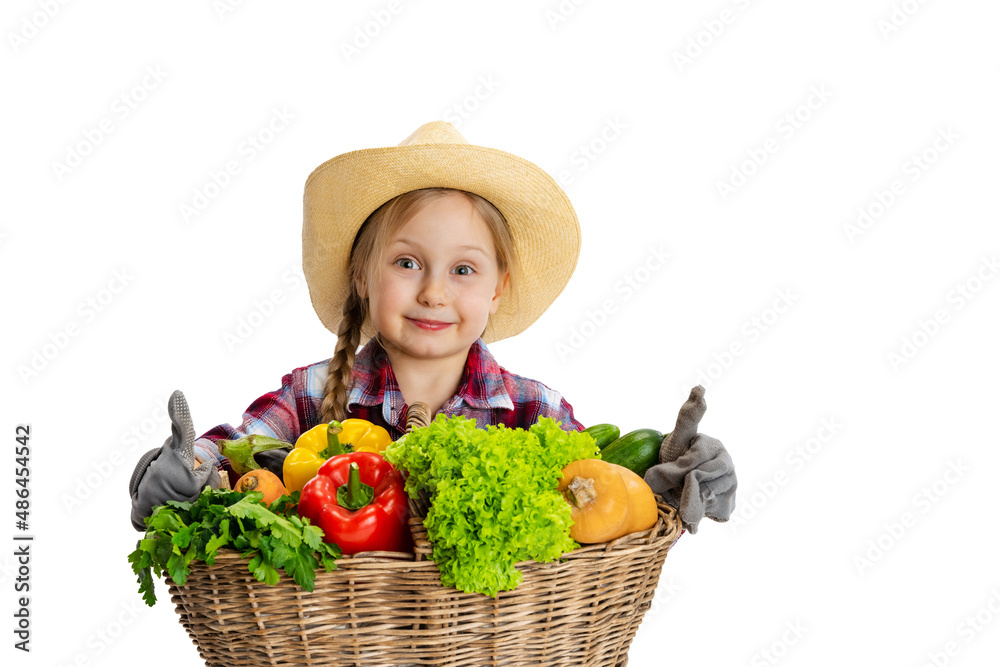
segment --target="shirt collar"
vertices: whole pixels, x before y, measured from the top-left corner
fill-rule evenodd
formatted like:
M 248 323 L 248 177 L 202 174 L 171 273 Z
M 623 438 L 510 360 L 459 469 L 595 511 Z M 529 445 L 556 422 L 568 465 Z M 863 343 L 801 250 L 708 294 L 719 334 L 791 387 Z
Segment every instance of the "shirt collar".
M 514 404 L 506 389 L 501 368 L 480 337 L 470 348 L 462 378 L 456 396 L 442 407 L 449 411 L 460 409 L 462 401 L 475 409 L 514 409 Z
M 383 418 L 387 424 L 397 425 L 403 409 L 404 401 L 386 352 L 376 338 L 372 337 L 356 355 L 352 370 L 352 380 L 346 403 L 346 411 L 350 413 L 354 404 L 368 407 L 382 404 Z
M 390 424 L 402 423 L 405 404 L 386 352 L 374 336 L 356 355 L 352 373 L 352 384 L 347 397 L 347 412 L 355 404 L 366 406 L 383 405 L 383 418 Z M 501 369 L 481 338 L 476 340 L 470 348 L 457 393 L 442 406 L 442 412 L 452 413 L 461 408 L 463 403 L 478 409 L 514 409 L 514 404 L 506 389 Z

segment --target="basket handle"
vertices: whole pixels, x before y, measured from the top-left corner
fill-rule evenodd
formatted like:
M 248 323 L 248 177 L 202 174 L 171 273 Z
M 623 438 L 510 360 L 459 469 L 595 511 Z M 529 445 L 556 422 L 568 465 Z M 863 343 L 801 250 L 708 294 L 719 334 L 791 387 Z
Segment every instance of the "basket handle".
M 408 433 L 414 429 L 423 427 L 429 425 L 430 421 L 430 410 L 427 404 L 418 401 L 407 407 L 406 415 L 406 432 Z
M 410 497 L 408 503 L 410 516 L 409 527 L 414 544 L 414 560 L 423 561 L 433 552 L 427 537 L 427 531 L 423 523 L 423 519 L 426 515 L 430 505 L 430 500 L 426 492 L 421 491 L 416 498 Z M 408 406 L 406 413 L 406 434 L 415 429 L 430 425 L 430 410 L 427 404 L 420 402 L 415 402 Z

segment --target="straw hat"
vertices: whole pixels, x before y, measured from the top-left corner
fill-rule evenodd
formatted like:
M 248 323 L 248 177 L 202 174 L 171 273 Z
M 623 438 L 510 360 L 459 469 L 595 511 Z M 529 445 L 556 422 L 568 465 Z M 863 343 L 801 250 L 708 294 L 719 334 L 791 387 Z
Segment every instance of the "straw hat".
M 304 195 L 303 268 L 314 308 L 328 330 L 337 333 L 349 287 L 349 258 L 355 235 L 369 215 L 385 202 L 405 192 L 432 187 L 447 187 L 475 193 L 490 201 L 506 218 L 524 274 L 518 289 L 520 299 L 517 305 L 503 298 L 483 338 L 487 343 L 519 334 L 535 321 L 563 290 L 575 268 L 580 250 L 580 226 L 567 194 L 544 170 L 527 160 L 501 150 L 469 144 L 450 123 L 435 121 L 421 126 L 397 146 L 357 150 L 334 157 L 316 168 L 307 179 Z M 362 330 L 366 338 L 375 334 L 369 321 Z

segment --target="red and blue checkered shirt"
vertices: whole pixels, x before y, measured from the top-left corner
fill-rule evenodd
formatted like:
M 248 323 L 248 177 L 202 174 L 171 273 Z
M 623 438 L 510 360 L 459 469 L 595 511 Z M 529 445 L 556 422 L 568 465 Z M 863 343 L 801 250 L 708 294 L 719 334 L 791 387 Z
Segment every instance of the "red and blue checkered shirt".
M 440 412 L 449 415 L 462 415 L 475 419 L 478 427 L 503 424 L 509 427 L 528 428 L 541 417 L 549 417 L 562 422 L 565 430 L 583 430 L 583 426 L 573 417 L 573 409 L 560 393 L 537 381 L 513 374 L 498 365 L 482 340 L 478 339 L 470 348 L 457 393 L 442 406 Z M 214 442 L 220 439 L 237 439 L 250 434 L 261 434 L 294 443 L 300 434 L 321 422 L 320 407 L 323 399 L 329 359 L 294 370 L 283 377 L 281 388 L 260 397 L 246 409 L 241 426 L 220 425 L 208 431 L 195 441 L 195 453 L 199 462 L 215 458 L 221 467 L 229 469 L 228 462 L 220 453 Z M 347 401 L 348 417 L 362 418 L 386 428 L 394 441 L 405 432 L 405 417 L 407 408 L 387 355 L 379 342 L 373 337 L 356 356 Z

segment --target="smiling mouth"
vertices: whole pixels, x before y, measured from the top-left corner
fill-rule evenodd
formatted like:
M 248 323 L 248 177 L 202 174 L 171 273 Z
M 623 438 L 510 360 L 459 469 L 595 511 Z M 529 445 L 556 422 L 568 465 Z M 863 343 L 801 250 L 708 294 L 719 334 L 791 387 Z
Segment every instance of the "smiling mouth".
M 429 320 L 410 318 L 405 318 L 419 328 L 432 331 L 444 329 L 452 325 L 454 323 L 433 320 Z

